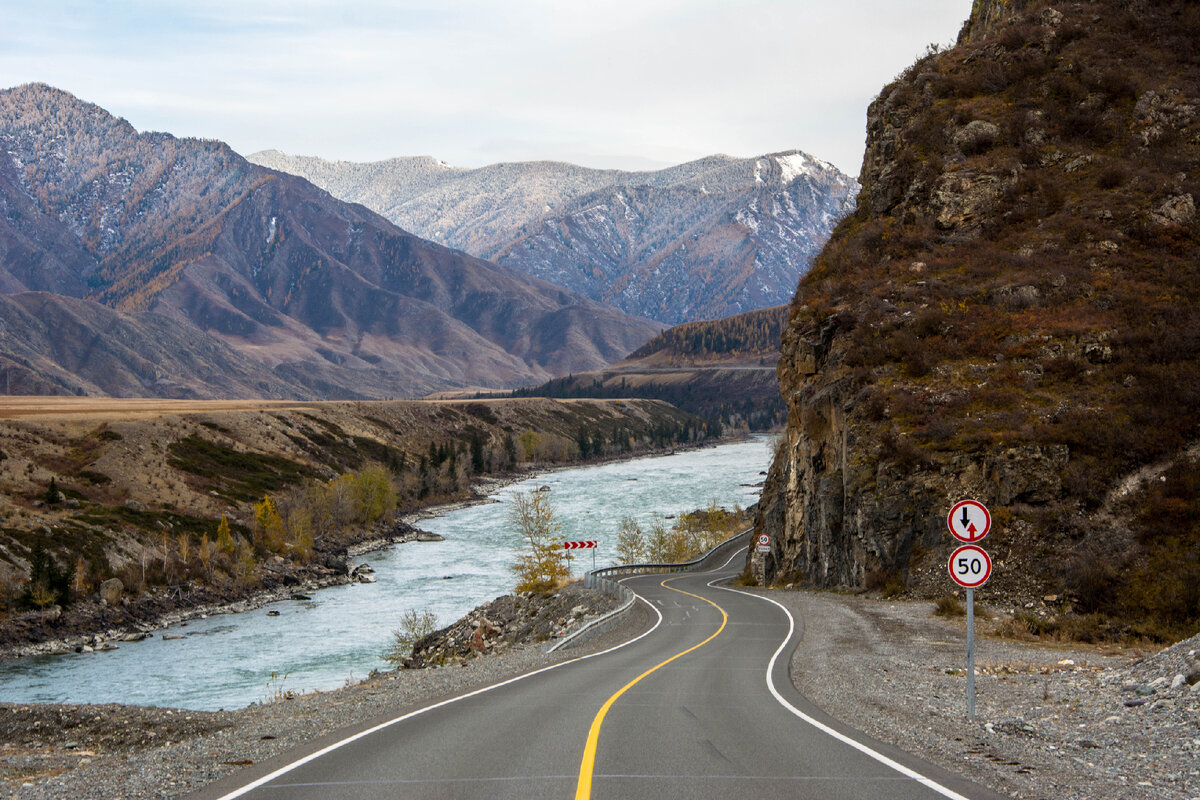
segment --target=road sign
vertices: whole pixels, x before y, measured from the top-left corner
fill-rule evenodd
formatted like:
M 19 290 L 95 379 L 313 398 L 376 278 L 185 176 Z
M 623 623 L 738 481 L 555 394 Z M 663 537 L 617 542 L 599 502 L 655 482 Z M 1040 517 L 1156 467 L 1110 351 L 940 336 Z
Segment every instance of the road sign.
M 982 503 L 972 500 L 964 500 L 955 504 L 948 515 L 947 522 L 951 534 L 957 539 L 968 544 L 977 542 L 986 536 L 991 526 L 991 517 L 989 511 Z
M 956 549 L 951 556 L 948 565 L 950 575 L 954 581 L 965 588 L 972 589 L 982 585 L 989 579 L 992 568 L 992 564 L 989 556 L 982 548 L 975 545 L 965 545 Z
M 564 541 L 563 544 L 564 548 L 569 550 L 576 549 L 582 549 L 597 548 L 597 540 L 588 540 L 586 541 Z
M 769 553 L 771 549 L 770 535 L 766 533 L 762 533 L 757 536 L 757 550 L 761 553 Z

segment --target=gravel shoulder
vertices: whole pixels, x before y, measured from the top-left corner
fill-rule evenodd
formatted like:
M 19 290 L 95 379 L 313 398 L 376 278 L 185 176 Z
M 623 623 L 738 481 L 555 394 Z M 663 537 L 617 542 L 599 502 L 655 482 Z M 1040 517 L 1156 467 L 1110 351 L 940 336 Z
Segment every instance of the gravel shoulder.
M 1138 649 L 1019 641 L 976 636 L 976 722 L 966 718 L 965 620 L 935 617 L 932 602 L 884 600 L 809 591 L 761 591 L 791 609 L 803 634 L 790 666 L 796 688 L 825 711 L 881 741 L 895 745 L 1010 796 L 1029 799 L 1186 800 L 1200 797 L 1200 691 L 1175 678 L 1188 670 L 1188 653 L 1200 649 L 1200 635 L 1152 655 Z M 982 621 L 977 632 L 995 624 Z
M 1189 800 L 1200 797 L 1200 692 L 1175 678 L 1188 670 L 1187 654 L 1200 648 L 1200 635 L 1162 651 L 1010 641 L 983 635 L 977 638 L 977 722 L 970 724 L 965 715 L 964 620 L 935 617 L 931 603 L 798 591 L 763 591 L 792 611 L 803 632 L 791 662 L 792 679 L 801 692 L 832 715 L 882 741 L 889 742 L 1012 797 L 1033 799 Z M 444 698 L 619 644 L 650 625 L 652 615 L 639 603 L 602 632 L 548 655 L 546 643 L 513 645 L 492 656 L 457 659 L 443 667 L 372 674 L 363 682 L 339 690 L 216 713 L 119 706 L 0 705 L 0 797 L 39 800 L 54 798 L 173 798 L 192 792 L 249 764 L 255 764 L 367 719 L 392 717 Z
M 617 645 L 652 624 L 652 615 L 637 605 L 614 624 L 550 654 L 545 652 L 551 643 L 512 644 L 495 655 L 457 659 L 442 667 L 375 673 L 360 683 L 334 691 L 304 695 L 232 711 L 212 712 L 123 706 L 17 705 L 0 703 L 0 798 L 19 798 L 23 800 L 143 798 L 172 798 L 186 795 L 247 765 L 260 763 L 289 750 L 370 719 L 394 717 L 449 697 Z

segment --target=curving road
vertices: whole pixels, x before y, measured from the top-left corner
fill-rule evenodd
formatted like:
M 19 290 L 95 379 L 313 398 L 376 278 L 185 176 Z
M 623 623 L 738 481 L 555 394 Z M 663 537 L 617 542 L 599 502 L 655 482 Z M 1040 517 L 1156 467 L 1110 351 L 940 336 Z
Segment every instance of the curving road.
M 379 799 L 388 798 L 697 798 L 945 799 L 1000 800 L 998 795 L 888 746 L 874 742 L 833 720 L 804 700 L 787 677 L 787 661 L 799 631 L 789 613 L 769 599 L 720 586 L 737 572 L 728 566 L 714 572 L 634 577 L 625 581 L 654 611 L 659 622 L 645 634 L 612 650 L 570 661 L 425 708 L 372 727 L 314 753 L 283 756 L 258 769 L 267 775 L 238 774 L 200 792 L 196 798 L 315 798 Z

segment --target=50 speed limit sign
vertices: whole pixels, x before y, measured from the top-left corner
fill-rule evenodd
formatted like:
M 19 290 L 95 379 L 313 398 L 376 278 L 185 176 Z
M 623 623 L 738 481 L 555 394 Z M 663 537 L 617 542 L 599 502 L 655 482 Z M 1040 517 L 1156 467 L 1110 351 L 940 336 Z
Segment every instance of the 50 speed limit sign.
M 992 564 L 989 556 L 982 548 L 975 545 L 965 545 L 956 549 L 951 556 L 948 565 L 951 578 L 961 586 L 970 589 L 976 588 L 984 584 L 988 579 L 992 570 Z

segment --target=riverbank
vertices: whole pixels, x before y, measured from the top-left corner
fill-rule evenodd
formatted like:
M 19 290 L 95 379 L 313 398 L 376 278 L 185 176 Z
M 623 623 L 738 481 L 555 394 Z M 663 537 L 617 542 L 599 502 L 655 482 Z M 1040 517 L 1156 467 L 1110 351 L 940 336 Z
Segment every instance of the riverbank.
M 331 552 L 321 554 L 313 563 L 299 564 L 279 559 L 277 564 L 268 565 L 263 587 L 247 590 L 201 586 L 186 593 L 152 592 L 131 598 L 125 596 L 117 606 L 109 606 L 98 597 L 87 597 L 53 620 L 38 612 L 11 616 L 0 628 L 0 661 L 43 655 L 83 654 L 118 648 L 121 644 L 141 641 L 151 634 L 191 620 L 251 611 L 287 599 L 303 599 L 322 589 L 368 579 L 350 559 L 408 542 L 441 540 L 440 536 L 423 531 L 407 522 L 408 515 L 402 515 L 393 521 L 363 532 L 363 538 Z
M 323 589 L 351 583 L 360 578 L 352 561 L 375 552 L 413 541 L 437 541 L 442 537 L 419 529 L 420 522 L 459 509 L 490 502 L 489 498 L 505 487 L 537 475 L 586 466 L 595 466 L 733 443 L 746 437 L 732 436 L 716 442 L 701 442 L 690 445 L 634 452 L 622 457 L 614 456 L 549 465 L 532 464 L 511 472 L 474 477 L 469 488 L 470 494 L 449 502 L 437 502 L 403 511 L 390 520 L 370 528 L 343 532 L 335 547 L 318 541 L 316 557 L 308 564 L 277 558 L 262 567 L 258 586 L 249 589 L 228 581 L 218 585 L 196 585 L 184 587 L 152 587 L 144 593 L 123 596 L 118 605 L 109 606 L 96 593 L 79 599 L 68 610 L 51 614 L 35 611 L 10 613 L 0 621 L 0 662 L 31 656 L 86 653 L 120 647 L 123 643 L 139 641 L 154 633 L 191 620 L 255 610 L 271 603 L 308 596 Z
M 623 615 L 616 625 L 550 654 L 546 642 L 529 640 L 486 648 L 487 655 L 449 659 L 445 666 L 375 673 L 363 681 L 334 691 L 293 696 L 264 689 L 264 703 L 235 711 L 203 712 L 115 705 L 85 706 L 44 704 L 0 705 L 0 799 L 49 800 L 68 796 L 82 800 L 123 798 L 171 798 L 185 795 L 234 772 L 355 724 L 393 718 L 445 697 L 460 694 L 611 647 L 649 627 L 653 618 L 648 610 L 635 608 Z M 612 599 L 588 592 L 563 600 L 572 607 L 587 603 L 589 611 L 562 630 L 557 639 L 593 620 Z M 533 639 L 545 632 L 530 628 Z
M 315 520 L 331 509 L 295 494 L 380 464 L 391 476 L 399 506 L 409 511 L 472 498 L 473 481 L 521 477 L 529 468 L 585 463 L 576 440 L 587 442 L 590 453 L 633 458 L 665 452 L 697 434 L 696 419 L 657 401 L 561 401 L 531 399 L 441 403 L 408 401 L 277 404 L 155 404 L 121 418 L 109 403 L 20 403 L 21 414 L 0 419 L 0 658 L 101 645 L 156 629 L 173 614 L 206 614 L 222 606 L 253 607 L 293 590 L 302 592 L 341 582 L 337 574 L 350 547 L 371 547 L 397 539 L 388 528 L 354 530 L 346 520 L 372 517 L 338 506 L 337 523 L 313 530 L 287 516 L 287 501 L 304 503 Z M 266 494 L 283 506 L 283 535 L 276 529 L 269 547 L 260 540 L 254 507 Z M 216 549 L 220 518 L 227 517 L 232 541 Z M 122 584 L 100 603 L 100 584 L 117 577 Z M 43 564 L 35 597 L 27 588 L 36 560 Z M 255 539 L 252 553 L 238 543 Z M 317 556 L 310 561 L 305 536 Z

